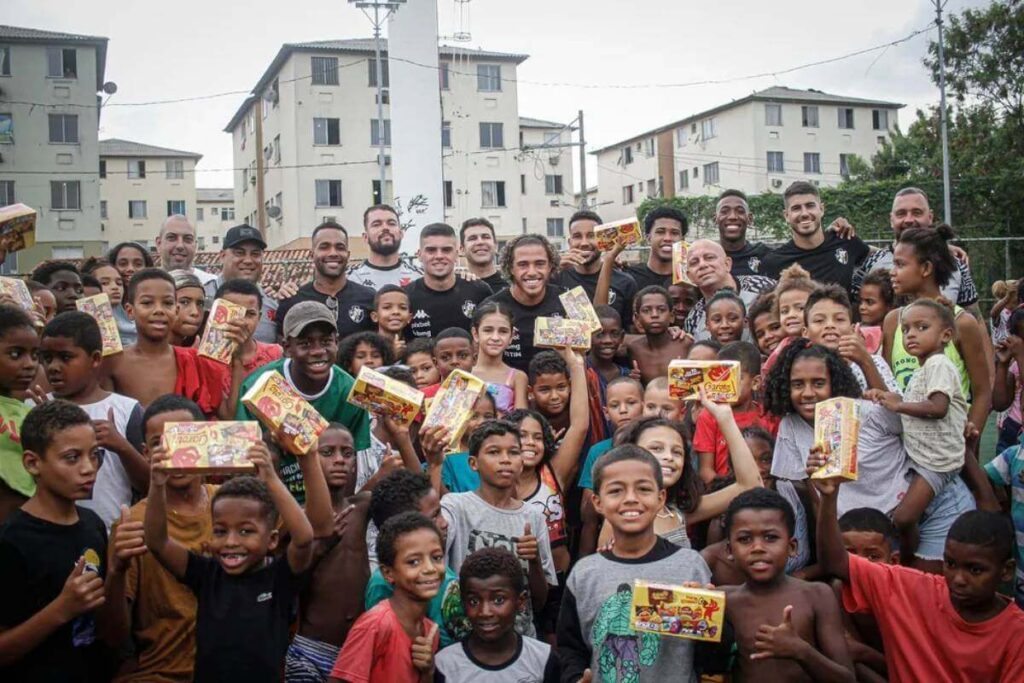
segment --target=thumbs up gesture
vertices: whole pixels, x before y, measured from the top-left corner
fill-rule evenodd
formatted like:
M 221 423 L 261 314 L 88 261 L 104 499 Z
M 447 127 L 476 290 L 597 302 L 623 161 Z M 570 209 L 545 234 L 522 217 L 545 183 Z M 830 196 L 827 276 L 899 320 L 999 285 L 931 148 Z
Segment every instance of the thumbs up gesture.
M 412 662 L 415 668 L 423 674 L 430 673 L 433 669 L 433 660 L 434 642 L 438 632 L 438 625 L 434 623 L 429 633 L 425 635 L 417 636 L 414 640 L 411 649 Z
M 132 448 L 125 437 L 117 430 L 113 408 L 111 406 L 108 410 L 106 419 L 97 420 L 93 420 L 93 424 L 97 440 L 97 445 L 120 455 L 121 454 Z
M 56 600 L 58 611 L 63 622 L 68 622 L 80 615 L 100 607 L 104 601 L 104 589 L 103 580 L 95 571 L 86 570 L 85 555 L 78 559 L 63 588 Z
M 642 373 L 638 361 L 634 360 L 632 362 L 632 366 L 629 372 L 629 377 L 637 381 L 642 381 Z
M 539 555 L 537 538 L 533 535 L 530 523 L 527 522 L 524 528 L 523 535 L 516 540 L 516 553 L 521 560 L 531 561 L 538 559 Z
M 785 658 L 792 659 L 797 657 L 801 648 L 807 647 L 808 643 L 801 638 L 794 627 L 792 619 L 793 605 L 787 605 L 784 609 L 782 622 L 777 626 L 761 625 L 756 633 L 754 646 L 755 652 L 749 657 L 753 660 L 771 658 Z
M 109 560 L 109 567 L 111 572 L 121 572 L 126 570 L 131 558 L 143 555 L 147 550 L 144 540 L 143 521 L 131 521 L 127 505 L 121 505 L 121 518 L 112 529 L 112 536 L 109 545 L 113 555 Z

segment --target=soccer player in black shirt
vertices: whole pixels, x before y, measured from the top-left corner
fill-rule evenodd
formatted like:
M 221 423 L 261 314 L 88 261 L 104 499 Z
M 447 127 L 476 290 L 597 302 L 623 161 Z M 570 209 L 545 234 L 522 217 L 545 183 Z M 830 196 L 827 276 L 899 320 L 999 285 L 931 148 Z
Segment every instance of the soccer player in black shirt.
M 720 194 L 716 207 L 715 220 L 719 233 L 721 245 L 732 262 L 731 273 L 734 276 L 760 275 L 762 261 L 771 248 L 766 244 L 747 241 L 746 230 L 753 225 L 753 215 L 750 211 L 746 195 L 739 190 L 727 189 Z
M 495 257 L 497 249 L 496 236 L 493 224 L 484 217 L 475 217 L 465 220 L 460 229 L 460 253 L 466 260 L 468 271 L 489 286 L 493 292 L 497 293 L 509 285 L 497 267 Z

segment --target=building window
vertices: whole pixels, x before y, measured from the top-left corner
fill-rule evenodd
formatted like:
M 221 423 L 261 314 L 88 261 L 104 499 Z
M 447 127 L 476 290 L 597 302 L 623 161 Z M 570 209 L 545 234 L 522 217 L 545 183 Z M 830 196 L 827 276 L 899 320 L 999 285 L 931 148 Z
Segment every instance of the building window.
M 779 127 L 783 125 L 782 116 L 782 108 L 781 104 L 777 104 L 765 103 L 765 125 L 770 126 Z
M 439 66 L 439 81 L 440 89 L 445 90 L 450 90 L 450 64 L 446 62 L 442 62 Z
M 563 192 L 563 175 L 545 175 L 545 194 L 552 195 L 561 195 Z
M 838 127 L 841 129 L 854 129 L 854 108 L 838 108 Z
M 481 208 L 502 208 L 506 207 L 505 192 L 505 185 L 504 181 L 482 181 L 481 186 Z
M 129 218 L 136 219 L 143 219 L 147 218 L 147 204 L 145 200 L 130 200 L 128 204 L 128 212 Z
M 676 130 L 676 136 L 677 146 L 681 148 L 686 146 L 688 141 L 688 135 L 687 131 L 685 127 L 681 127 Z
M 13 115 L 9 113 L 0 113 L 0 144 L 14 144 L 13 129 Z
M 711 139 L 717 136 L 717 126 L 714 118 L 701 120 L 701 135 L 703 140 Z
M 644 140 L 644 151 L 646 158 L 650 158 L 654 157 L 655 153 L 655 138 L 651 137 Z
M 231 221 L 235 220 L 235 212 L 234 208 L 221 208 L 221 221 Z M 214 239 L 214 243 L 218 242 L 216 236 Z
M 316 180 L 315 184 L 316 206 L 342 207 L 342 180 Z
M 802 127 L 816 128 L 819 127 L 819 110 L 817 106 L 801 106 L 802 114 Z
M 0 76 L 11 76 L 10 53 L 10 46 L 0 46 Z
M 167 200 L 167 216 L 178 215 L 186 215 L 186 202 L 183 200 Z
M 79 141 L 78 124 L 78 116 L 67 114 L 49 114 L 49 143 L 72 144 L 77 144 Z
M 106 160 L 99 160 L 99 177 L 104 180 L 107 176 L 107 169 Z
M 15 186 L 15 181 L 11 180 L 0 181 L 0 206 L 7 206 L 15 203 L 15 194 L 14 190 Z
M 621 161 L 623 165 L 628 165 L 632 163 L 633 159 L 632 147 L 628 145 L 622 148 Z
M 76 50 L 72 48 L 47 47 L 47 76 L 53 78 L 77 78 L 77 59 Z
M 689 188 L 689 170 L 683 170 L 679 172 L 679 189 L 684 190 Z
M 196 221 L 201 223 L 204 219 L 204 207 L 197 207 L 196 212 Z M 215 209 L 211 209 L 211 217 L 215 215 Z
M 142 179 L 146 177 L 146 164 L 144 160 L 128 160 L 128 179 Z
M 623 199 L 622 201 L 624 205 L 634 204 L 634 188 L 631 184 L 623 187 Z
M 373 204 L 382 204 L 386 203 L 390 204 L 392 200 L 393 188 L 393 183 L 389 180 L 385 181 L 385 193 L 383 197 L 381 194 L 381 186 L 379 180 L 372 180 L 372 200 Z
M 888 130 L 888 110 L 876 109 L 872 111 L 873 130 Z
M 501 76 L 501 66 L 489 64 L 477 64 L 477 73 L 478 91 L 485 92 L 500 92 L 502 89 Z
M 376 58 L 372 57 L 367 60 L 368 68 L 368 83 L 369 87 L 377 87 L 377 63 Z M 389 64 L 386 60 L 382 60 L 381 64 L 382 72 L 382 87 L 386 88 L 389 87 Z
M 273 163 L 279 165 L 281 162 L 281 151 L 280 134 L 275 135 L 273 143 Z
M 527 193 L 526 174 L 520 174 L 520 180 L 521 194 L 524 195 Z
M 380 121 L 374 118 L 371 122 L 371 146 L 377 146 L 381 144 L 380 131 Z M 391 134 L 390 119 L 383 119 L 383 144 L 386 146 L 390 146 L 391 142 Z
M 767 169 L 768 173 L 784 173 L 784 153 L 781 151 L 767 151 Z
M 80 197 L 80 181 L 50 181 L 51 195 L 51 209 L 60 210 L 81 210 Z
M 564 238 L 564 218 L 548 218 L 546 221 L 547 237 L 552 238 Z
M 338 59 L 335 57 L 319 57 L 315 56 L 311 58 L 312 85 L 338 85 Z
M 503 124 L 499 122 L 479 122 L 479 128 L 480 148 L 499 148 L 503 147 Z
M 167 179 L 183 179 L 184 175 L 183 160 L 166 160 L 166 175 Z
M 454 204 L 453 199 L 453 182 L 449 180 L 445 180 L 443 185 L 445 208 L 452 208 Z
M 850 174 L 850 160 L 853 155 L 849 154 L 841 153 L 839 157 L 840 174 L 844 179 L 848 179 Z
M 649 179 L 647 182 L 647 188 L 646 192 L 648 197 L 653 197 L 657 196 L 657 183 L 655 179 Z
M 441 140 L 442 148 L 451 148 L 451 123 L 448 121 L 443 121 L 441 131 Z
M 108 205 L 107 200 L 100 200 L 100 219 L 108 219 Z
M 340 119 L 336 118 L 313 118 L 314 134 L 314 145 L 340 145 Z
M 804 153 L 804 173 L 810 173 L 819 174 L 821 173 L 820 158 L 820 153 Z
M 215 244 L 219 244 L 220 240 L 220 237 L 216 235 L 212 237 L 212 243 Z
M 710 185 L 715 185 L 719 184 L 719 165 L 717 161 L 712 163 L 703 165 L 703 185 L 707 186 Z

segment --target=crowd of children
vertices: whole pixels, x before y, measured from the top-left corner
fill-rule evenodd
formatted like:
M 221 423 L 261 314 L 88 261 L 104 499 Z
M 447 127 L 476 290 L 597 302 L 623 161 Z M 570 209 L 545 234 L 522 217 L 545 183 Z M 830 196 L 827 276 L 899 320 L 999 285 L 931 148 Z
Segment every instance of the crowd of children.
M 216 297 L 245 310 L 223 330 L 233 352 L 224 363 L 198 353 L 213 298 L 192 272 L 161 270 L 138 244 L 117 245 L 107 259 L 43 264 L 29 283 L 31 311 L 0 299 L 0 675 L 3 681 L 287 681 L 291 682 L 562 681 L 1022 681 L 1024 672 L 1024 453 L 1021 449 L 1024 281 L 997 283 L 989 322 L 940 296 L 956 269 L 946 226 L 906 228 L 896 237 L 891 268 L 864 273 L 858 290 L 816 280 L 798 264 L 769 281 L 748 260 L 730 276 L 728 251 L 704 239 L 680 283 L 663 264 L 687 228 L 685 215 L 665 207 L 649 213 L 642 226 L 653 253 L 647 264 L 614 271 L 621 245 L 602 256 L 595 247 L 596 213 L 582 212 L 570 220 L 572 250 L 561 265 L 543 237 L 528 235 L 508 243 L 501 261 L 506 290 L 462 308 L 466 324 L 414 338 L 412 290 L 391 284 L 376 289 L 370 319 L 376 329 L 339 336 L 337 307 L 306 299 L 287 306 L 276 345 L 253 338 L 266 309 L 263 289 L 247 280 L 216 281 Z M 244 453 L 254 474 L 208 477 L 169 469 L 164 432 L 169 423 L 260 419 L 240 397 L 276 372 L 328 425 L 305 453 L 270 428 Z M 420 391 L 430 401 L 456 369 L 486 384 L 456 441 L 457 426 L 370 412 L 346 399 L 364 367 Z M 635 581 L 724 592 L 723 625 L 715 643 L 639 630 L 634 625 Z M 811 478 L 827 456 L 814 433 L 815 405 L 840 396 L 859 405 L 858 478 Z M 558 281 L 580 282 L 596 306 L 590 351 L 533 348 L 533 319 L 561 313 Z M 673 398 L 667 370 L 674 359 L 736 362 L 739 395 L 733 403 Z M 105 356 L 101 328 L 75 301 L 100 291 L 110 298 L 124 351 Z M 979 438 L 992 411 L 998 412 L 998 453 L 982 452 Z M 735 191 L 721 200 L 740 207 Z

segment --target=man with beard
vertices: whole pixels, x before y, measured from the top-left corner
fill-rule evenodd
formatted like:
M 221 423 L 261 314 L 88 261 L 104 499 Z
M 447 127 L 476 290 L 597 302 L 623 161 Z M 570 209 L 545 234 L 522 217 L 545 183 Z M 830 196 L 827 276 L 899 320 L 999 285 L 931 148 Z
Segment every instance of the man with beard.
M 371 255 L 360 265 L 351 269 L 348 275 L 351 280 L 376 290 L 388 284 L 404 287 L 422 274 L 418 269 L 401 258 L 400 250 L 404 230 L 400 222 L 397 211 L 389 205 L 379 204 L 367 208 L 363 215 L 364 234 Z
M 569 220 L 569 251 L 562 254 L 558 269 L 551 281 L 567 290 L 582 285 L 591 301 L 595 300 L 601 266 L 601 253 L 597 249 L 593 229 L 603 221 L 594 211 L 582 210 L 573 214 Z M 621 271 L 615 270 L 612 274 L 612 278 L 607 298 L 609 303 L 620 315 L 624 328 L 628 328 L 633 318 L 633 299 L 637 291 L 637 284 L 632 278 Z
M 893 231 L 894 242 L 872 253 L 864 262 L 854 277 L 852 292 L 854 296 L 858 295 L 864 276 L 872 270 L 878 268 L 892 269 L 893 263 L 893 251 L 895 243 L 903 231 L 909 228 L 920 227 L 930 228 L 934 226 L 934 214 L 930 208 L 928 197 L 921 188 L 907 187 L 898 191 L 894 198 L 890 215 L 890 225 Z M 975 317 L 985 322 L 978 305 L 978 292 L 969 268 L 963 258 L 963 254 L 952 249 L 957 266 L 946 286 L 942 290 L 942 295 L 955 304 L 970 311 Z
M 327 221 L 313 230 L 311 241 L 314 272 L 312 281 L 300 287 L 295 295 L 280 302 L 277 318 L 277 331 L 281 337 L 284 316 L 295 304 L 305 301 L 315 301 L 324 304 L 335 315 L 339 338 L 361 331 L 375 329 L 369 314 L 373 310 L 374 290 L 351 280 L 346 271 L 349 259 L 348 234 L 344 227 L 334 221 Z
M 243 224 L 229 228 L 223 240 L 220 260 L 222 264 L 222 271 L 215 279 L 208 282 L 204 288 L 208 302 L 212 301 L 217 291 L 224 282 L 236 278 L 250 281 L 259 286 L 266 244 L 260 231 L 249 225 Z M 275 322 L 279 302 L 261 288 L 262 304 L 261 319 L 253 336 L 256 340 L 265 343 L 273 343 L 277 341 Z
M 465 220 L 460 229 L 460 253 L 466 259 L 468 271 L 478 279 L 486 283 L 495 293 L 509 286 L 498 270 L 495 261 L 495 256 L 497 247 L 495 230 L 493 224 L 482 216 Z
M 482 281 L 469 281 L 455 274 L 455 267 L 458 251 L 455 231 L 451 226 L 441 223 L 426 225 L 421 231 L 418 257 L 424 268 L 424 276 L 404 287 L 410 302 L 411 323 L 410 328 L 413 337 L 435 338 L 442 330 L 455 327 L 470 331 L 472 318 L 477 305 L 492 294 L 490 287 Z
M 160 258 L 160 264 L 163 269 L 169 271 L 178 269 L 193 273 L 205 288 L 208 283 L 216 279 L 216 275 L 192 266 L 196 252 L 196 240 L 195 229 L 186 217 L 180 214 L 175 214 L 168 217 L 163 223 L 156 239 L 157 250 Z
M 510 241 L 502 255 L 501 271 L 510 284 L 508 288 L 486 299 L 484 303 L 494 301 L 507 307 L 513 315 L 513 338 L 504 355 L 504 360 L 509 366 L 526 372 L 530 361 L 537 351 L 533 343 L 535 319 L 542 316 L 565 317 L 565 311 L 558 297 L 565 290 L 549 282 L 552 268 L 558 259 L 558 255 L 548 240 L 541 235 L 527 234 L 518 236 Z
M 699 290 L 701 297 L 687 315 L 683 328 L 697 340 L 708 339 L 710 335 L 706 327 L 706 305 L 718 291 L 728 288 L 735 292 L 748 308 L 760 294 L 774 289 L 777 283 L 774 279 L 757 275 L 735 275 L 731 273 L 731 261 L 722 245 L 711 240 L 703 239 L 693 242 L 687 254 L 687 275 Z M 744 325 L 743 337 L 749 340 L 749 333 Z

